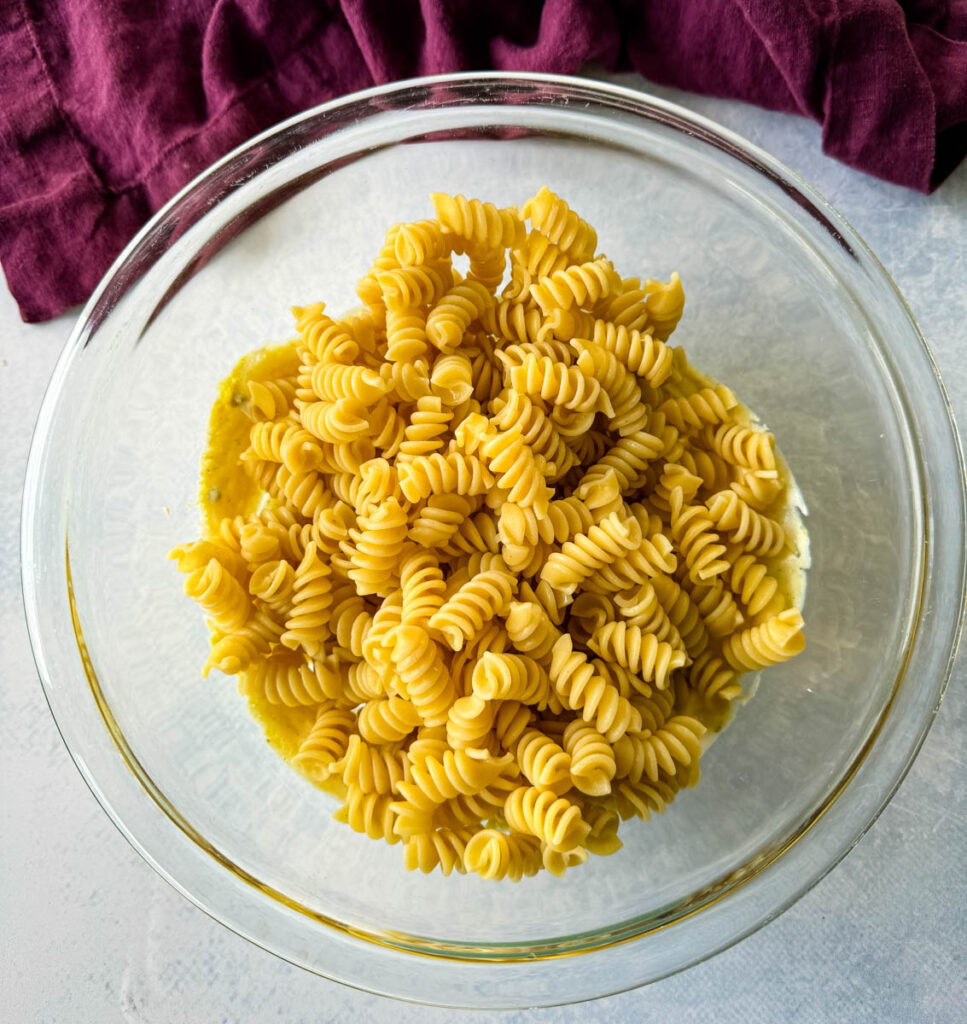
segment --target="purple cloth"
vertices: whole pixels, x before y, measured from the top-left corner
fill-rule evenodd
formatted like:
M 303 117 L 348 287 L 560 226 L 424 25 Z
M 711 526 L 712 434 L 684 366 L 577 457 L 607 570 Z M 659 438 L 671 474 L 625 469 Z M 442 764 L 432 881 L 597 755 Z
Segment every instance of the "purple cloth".
M 635 69 L 654 81 L 810 116 L 822 124 L 825 152 L 883 179 L 928 192 L 946 176 L 967 152 L 967 0 L 547 0 L 290 0 L 280 5 L 267 0 L 5 0 L 0 7 L 0 259 L 24 320 L 43 320 L 86 298 L 118 252 L 154 210 L 209 163 L 256 132 L 299 110 L 365 86 L 418 75 L 486 68 L 573 73 L 587 61 Z

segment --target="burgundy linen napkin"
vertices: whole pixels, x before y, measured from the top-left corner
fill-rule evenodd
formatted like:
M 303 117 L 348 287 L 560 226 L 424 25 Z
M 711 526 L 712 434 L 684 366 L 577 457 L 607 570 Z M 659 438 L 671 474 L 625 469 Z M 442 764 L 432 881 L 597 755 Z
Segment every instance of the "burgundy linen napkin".
M 824 151 L 875 176 L 926 192 L 935 187 L 967 153 L 967 0 L 588 0 L 268 0 L 7 0 L 0 10 L 0 262 L 25 320 L 43 320 L 86 298 L 122 247 L 154 210 L 204 167 L 246 138 L 294 112 L 368 85 L 419 75 L 484 68 L 573 73 L 588 61 L 635 69 L 654 81 L 810 116 L 822 124 Z

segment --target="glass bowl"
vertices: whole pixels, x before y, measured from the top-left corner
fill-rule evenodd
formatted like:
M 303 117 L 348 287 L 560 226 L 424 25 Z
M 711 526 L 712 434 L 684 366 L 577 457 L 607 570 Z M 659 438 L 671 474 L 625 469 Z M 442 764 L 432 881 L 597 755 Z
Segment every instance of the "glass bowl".
M 50 706 L 74 760 L 106 812 L 151 865 L 201 908 L 237 932 L 297 965 L 363 989 L 428 1003 L 496 1007 L 550 1004 L 601 996 L 657 979 L 717 952 L 777 915 L 835 864 L 868 828 L 905 774 L 938 708 L 954 652 L 964 595 L 964 481 L 959 446 L 943 387 L 910 312 L 881 266 L 842 218 L 787 169 L 735 136 L 681 109 L 628 90 L 574 79 L 497 74 L 441 77 L 378 88 L 317 108 L 259 136 L 215 165 L 166 206 L 127 248 L 87 305 L 58 365 L 42 408 L 28 467 L 23 515 L 23 583 L 31 640 Z M 230 679 L 200 679 L 209 635 L 166 551 L 198 533 L 198 463 L 216 386 L 245 351 L 291 335 L 290 305 L 324 298 L 335 311 L 355 304 L 354 283 L 377 251 L 389 222 L 427 216 L 431 190 L 459 192 L 517 204 L 547 182 L 598 228 L 601 247 L 625 274 L 682 275 L 687 311 L 675 336 L 697 366 L 732 386 L 773 430 L 806 498 L 813 561 L 805 600 L 806 654 L 773 670 L 703 760 L 703 780 L 660 817 L 623 826 L 624 849 L 556 879 L 546 874 L 515 884 L 405 872 L 400 849 L 366 839 L 330 819 L 335 803 L 276 758 Z

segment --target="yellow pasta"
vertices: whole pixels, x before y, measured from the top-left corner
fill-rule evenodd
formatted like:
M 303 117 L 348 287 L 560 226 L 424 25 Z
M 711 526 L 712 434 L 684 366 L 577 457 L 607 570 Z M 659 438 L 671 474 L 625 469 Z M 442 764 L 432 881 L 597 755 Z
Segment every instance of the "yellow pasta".
M 697 372 L 668 340 L 685 311 L 680 278 L 623 277 L 598 249 L 596 231 L 546 186 L 519 208 L 435 192 L 430 217 L 392 226 L 356 291 L 364 305 L 337 318 L 320 302 L 294 307 L 295 340 L 248 356 L 219 395 L 203 477 L 205 535 L 170 554 L 207 618 L 212 648 L 202 671 L 231 674 L 269 735 L 284 727 L 286 757 L 308 780 L 341 799 L 334 817 L 365 837 L 400 845 L 407 870 L 519 881 L 544 869 L 556 876 L 621 849 L 620 822 L 659 814 L 698 779 L 702 750 L 742 691 L 742 675 L 794 656 L 804 647 L 803 622 L 790 581 L 798 551 L 788 507 L 790 481 L 771 434 L 760 428 L 732 391 Z M 468 257 L 469 272 L 457 272 L 453 257 Z

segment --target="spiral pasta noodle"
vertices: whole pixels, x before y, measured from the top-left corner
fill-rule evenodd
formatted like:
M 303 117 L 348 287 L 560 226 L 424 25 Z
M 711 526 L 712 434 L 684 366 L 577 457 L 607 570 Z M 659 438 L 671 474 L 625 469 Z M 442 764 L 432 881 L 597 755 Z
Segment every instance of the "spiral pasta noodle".
M 400 845 L 407 870 L 519 881 L 543 870 L 557 876 L 621 849 L 621 822 L 658 814 L 699 779 L 702 750 L 743 691 L 743 675 L 797 655 L 805 642 L 792 581 L 800 546 L 790 505 L 794 487 L 774 442 L 729 388 L 700 374 L 669 340 L 685 310 L 682 280 L 621 275 L 602 253 L 594 229 L 546 186 L 520 207 L 433 193 L 431 216 L 392 226 L 356 289 L 363 306 L 336 317 L 320 302 L 293 307 L 295 339 L 248 355 L 221 390 L 212 417 L 211 448 L 203 464 L 204 536 L 170 553 L 207 620 L 212 646 L 201 672 L 231 674 L 274 746 L 312 783 L 340 799 L 335 818 L 362 836 Z
M 521 210 L 521 216 L 530 219 L 533 228 L 545 236 L 574 262 L 579 263 L 591 258 L 597 245 L 597 235 L 593 228 L 570 209 L 567 203 L 544 185 L 534 197 L 526 202 Z

